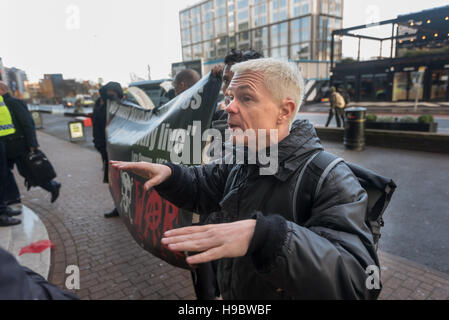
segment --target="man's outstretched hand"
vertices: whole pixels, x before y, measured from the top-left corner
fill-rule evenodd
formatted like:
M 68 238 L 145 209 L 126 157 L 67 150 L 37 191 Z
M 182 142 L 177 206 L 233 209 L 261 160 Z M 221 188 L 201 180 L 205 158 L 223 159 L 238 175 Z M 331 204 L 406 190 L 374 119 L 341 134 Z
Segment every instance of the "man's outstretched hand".
M 110 165 L 115 168 L 119 170 L 123 170 L 132 172 L 138 175 L 143 177 L 148 180 L 144 185 L 145 190 L 149 191 L 149 189 L 162 183 L 168 179 L 171 175 L 172 171 L 170 167 L 163 165 L 144 162 L 128 162 L 114 161 L 110 161 Z
M 194 265 L 224 258 L 229 258 L 242 257 L 247 253 L 251 240 L 253 236 L 256 223 L 255 219 L 250 219 L 229 223 L 200 226 L 195 226 L 176 229 L 165 232 L 162 240 L 162 244 L 167 246 L 169 250 L 182 252 L 186 251 L 195 252 L 200 252 L 202 253 L 187 257 L 187 264 Z

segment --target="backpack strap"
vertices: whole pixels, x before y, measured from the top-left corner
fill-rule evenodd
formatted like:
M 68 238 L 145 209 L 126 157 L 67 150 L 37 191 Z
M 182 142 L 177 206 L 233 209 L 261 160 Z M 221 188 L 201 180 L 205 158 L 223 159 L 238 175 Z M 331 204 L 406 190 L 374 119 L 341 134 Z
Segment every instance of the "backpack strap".
M 310 217 L 311 210 L 316 195 L 318 195 L 326 178 L 334 167 L 345 160 L 334 155 L 324 151 L 319 151 L 310 157 L 302 169 L 297 180 L 293 197 L 292 213 L 294 222 L 301 225 L 305 223 Z

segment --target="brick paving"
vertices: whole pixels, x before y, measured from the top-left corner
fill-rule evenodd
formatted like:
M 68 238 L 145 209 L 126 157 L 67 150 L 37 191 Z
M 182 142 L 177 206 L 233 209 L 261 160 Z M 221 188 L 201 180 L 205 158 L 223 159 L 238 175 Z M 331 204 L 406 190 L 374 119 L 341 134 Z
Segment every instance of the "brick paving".
M 57 181 L 62 182 L 60 197 L 55 204 L 50 204 L 50 195 L 39 188 L 35 188 L 28 192 L 22 188 L 23 203 L 31 208 L 40 216 L 48 231 L 50 239 L 55 245 L 52 254 L 49 281 L 64 289 L 66 276 L 65 272 L 67 265 L 77 265 L 80 269 L 80 290 L 73 291 L 82 299 L 129 299 L 133 300 L 178 299 L 195 299 L 189 272 L 172 266 L 144 251 L 133 239 L 120 219 L 105 219 L 102 215 L 114 207 L 107 185 L 102 183 L 102 168 L 100 156 L 96 152 L 56 138 L 38 131 L 38 138 L 42 148 L 54 165 L 58 175 Z M 449 299 L 449 275 L 435 271 L 402 258 L 381 251 L 382 276 L 383 288 L 380 299 L 433 299 L 442 300 Z M 22 184 L 22 179 L 18 178 L 18 185 Z

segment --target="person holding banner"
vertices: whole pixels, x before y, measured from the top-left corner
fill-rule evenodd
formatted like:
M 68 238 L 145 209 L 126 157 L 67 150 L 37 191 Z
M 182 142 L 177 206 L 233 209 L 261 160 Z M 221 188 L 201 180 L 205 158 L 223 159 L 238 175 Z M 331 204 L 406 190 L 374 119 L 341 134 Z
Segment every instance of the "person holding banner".
M 235 73 L 226 94 L 226 107 L 231 142 L 237 147 L 243 144 L 247 150 L 270 151 L 269 165 L 274 164 L 275 169 L 268 173 L 260 157 L 254 164 L 229 162 L 187 167 L 171 163 L 159 164 L 141 162 L 135 163 L 110 161 L 116 169 L 129 171 L 147 179 L 145 190 L 153 188 L 163 197 L 180 208 L 205 215 L 219 211 L 220 224 L 187 227 L 166 231 L 161 242 L 173 252 L 192 252 L 185 261 L 192 266 L 212 261 L 218 262 L 217 279 L 222 299 L 376 299 L 381 291 L 366 285 L 366 271 L 369 266 L 380 266 L 372 235 L 365 221 L 367 194 L 347 165 L 342 161 L 330 171 L 314 201 L 310 212 L 295 212 L 294 206 L 301 197 L 293 199 L 295 187 L 302 169 L 323 148 L 313 126 L 306 120 L 294 120 L 302 101 L 304 86 L 299 69 L 295 64 L 275 59 L 258 59 L 235 64 L 230 70 Z M 256 132 L 254 145 L 246 133 Z
M 177 96 L 179 95 L 193 86 L 201 79 L 200 75 L 195 70 L 191 69 L 185 69 L 176 74 L 173 84 L 175 92 L 175 95 Z
M 101 155 L 103 163 L 103 183 L 109 183 L 108 171 L 109 166 L 108 157 L 106 146 L 106 133 L 107 111 L 107 101 L 121 100 L 124 97 L 122 88 L 120 84 L 116 82 L 109 82 L 99 90 L 100 95 L 95 104 L 92 117 L 93 131 L 93 138 L 94 146 Z M 115 207 L 112 211 L 104 214 L 105 218 L 119 217 L 119 213 Z

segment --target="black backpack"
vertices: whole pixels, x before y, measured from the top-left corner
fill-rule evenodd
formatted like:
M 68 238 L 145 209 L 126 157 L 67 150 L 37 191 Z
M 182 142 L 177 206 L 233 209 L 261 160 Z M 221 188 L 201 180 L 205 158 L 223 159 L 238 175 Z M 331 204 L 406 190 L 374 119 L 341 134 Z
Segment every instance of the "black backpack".
M 303 224 L 309 219 L 315 196 L 319 193 L 326 178 L 332 169 L 341 162 L 345 162 L 343 159 L 324 151 L 320 151 L 311 156 L 299 174 L 296 184 L 293 199 L 297 199 L 293 203 L 293 216 L 296 217 L 296 212 L 307 212 L 310 214 L 301 214 L 301 221 L 294 221 L 299 224 Z M 360 182 L 361 185 L 366 191 L 368 195 L 368 204 L 367 208 L 366 221 L 373 235 L 374 243 L 377 250 L 379 240 L 381 235 L 380 229 L 384 226 L 383 215 L 397 186 L 392 179 L 381 176 L 369 170 L 351 163 L 346 163 Z

